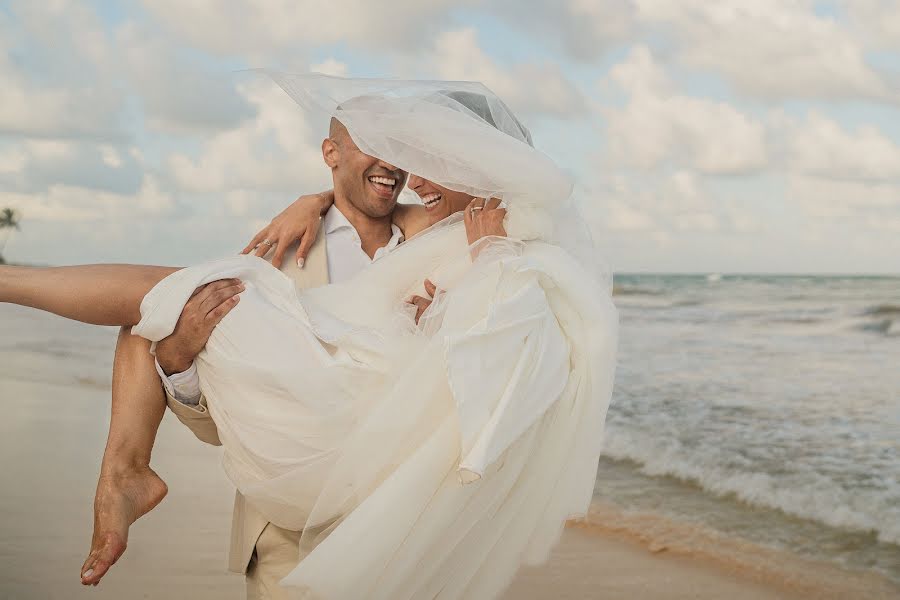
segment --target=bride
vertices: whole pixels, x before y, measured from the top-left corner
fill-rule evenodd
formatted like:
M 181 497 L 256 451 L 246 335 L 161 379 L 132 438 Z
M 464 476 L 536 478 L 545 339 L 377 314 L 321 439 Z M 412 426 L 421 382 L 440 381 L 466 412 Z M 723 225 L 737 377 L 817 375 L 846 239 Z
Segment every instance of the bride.
M 29 304 L 83 320 L 91 320 L 133 326 L 133 333 L 157 342 L 169 335 L 196 287 L 218 279 L 239 278 L 246 287 L 240 302 L 217 326 L 197 361 L 201 386 L 224 448 L 223 465 L 233 484 L 275 525 L 302 532 L 300 544 L 307 555 L 283 581 L 310 598 L 495 598 L 523 565 L 544 561 L 568 517 L 583 515 L 591 498 L 614 367 L 617 321 L 607 284 L 591 270 L 591 246 L 580 241 L 567 178 L 552 162 L 529 145 L 527 132 L 492 92 L 475 84 L 354 81 L 320 77 L 275 75 L 276 81 L 303 106 L 323 109 L 346 128 L 360 150 L 415 174 L 424 185 L 483 198 L 502 198 L 508 211 L 499 235 L 484 235 L 485 216 L 504 216 L 497 200 L 478 201 L 426 228 L 348 282 L 298 292 L 286 276 L 258 257 L 240 256 L 178 270 L 161 267 L 113 266 L 62 269 L 73 299 L 62 310 L 56 282 L 30 292 Z M 403 300 L 419 292 L 426 278 L 442 290 L 418 321 Z M 487 109 L 475 112 L 459 96 L 475 93 Z M 15 288 L 0 286 L 0 301 L 16 301 Z

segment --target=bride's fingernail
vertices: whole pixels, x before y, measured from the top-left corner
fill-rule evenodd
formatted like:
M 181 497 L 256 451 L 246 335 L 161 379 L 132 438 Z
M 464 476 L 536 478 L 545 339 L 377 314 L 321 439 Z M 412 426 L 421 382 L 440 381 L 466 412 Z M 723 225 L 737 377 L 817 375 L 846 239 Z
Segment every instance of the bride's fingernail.
M 297 264 L 300 269 L 301 269 L 304 267 L 305 261 L 303 258 L 299 258 L 298 260 L 297 258 Z
M 88 569 L 88 570 L 84 572 L 82 576 L 83 578 L 87 578 L 91 576 L 93 574 L 94 570 L 92 569 Z

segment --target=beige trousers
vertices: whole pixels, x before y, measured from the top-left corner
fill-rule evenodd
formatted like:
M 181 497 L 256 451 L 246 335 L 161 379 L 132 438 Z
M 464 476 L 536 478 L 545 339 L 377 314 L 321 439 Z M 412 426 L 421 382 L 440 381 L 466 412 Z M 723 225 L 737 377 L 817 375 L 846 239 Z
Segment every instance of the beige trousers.
M 301 558 L 299 548 L 300 532 L 283 529 L 269 522 L 260 535 L 246 573 L 247 600 L 288 600 L 287 588 L 282 587 L 277 583 L 298 565 Z

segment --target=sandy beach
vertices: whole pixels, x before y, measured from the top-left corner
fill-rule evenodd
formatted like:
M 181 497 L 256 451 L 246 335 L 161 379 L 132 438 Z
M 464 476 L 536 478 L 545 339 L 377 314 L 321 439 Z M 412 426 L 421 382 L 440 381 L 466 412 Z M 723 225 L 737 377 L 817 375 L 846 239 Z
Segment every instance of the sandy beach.
M 85 377 L 76 385 L 49 384 L 28 379 L 34 374 L 22 369 L 21 377 L 11 378 L 7 365 L 0 386 L 6 417 L 0 425 L 0 460 L 6 482 L 0 500 L 0 599 L 40 599 L 115 598 L 223 600 L 243 598 L 242 577 L 225 572 L 225 552 L 230 520 L 232 490 L 218 465 L 218 450 L 199 443 L 170 415 L 164 420 L 154 459 L 155 466 L 170 486 L 170 494 L 159 508 L 134 525 L 127 553 L 98 588 L 82 588 L 77 576 L 90 536 L 92 491 L 106 432 L 109 389 L 104 382 Z M 615 598 L 682 599 L 899 598 L 900 590 L 880 578 L 837 571 L 832 567 L 817 568 L 798 559 L 782 564 L 781 571 L 742 569 L 706 556 L 690 556 L 675 544 L 663 546 L 649 537 L 642 539 L 626 526 L 613 527 L 571 524 L 547 565 L 524 569 L 505 596 L 506 600 Z

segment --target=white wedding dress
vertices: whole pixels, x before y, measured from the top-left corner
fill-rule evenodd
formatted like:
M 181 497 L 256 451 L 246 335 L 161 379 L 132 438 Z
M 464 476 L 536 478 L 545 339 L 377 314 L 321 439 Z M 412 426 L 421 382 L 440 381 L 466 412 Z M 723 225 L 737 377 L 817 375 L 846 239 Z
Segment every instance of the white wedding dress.
M 286 276 L 261 259 L 242 256 L 187 268 L 168 276 L 145 297 L 135 333 L 154 341 L 169 335 L 194 288 L 218 278 L 239 277 L 247 284 L 240 303 L 219 324 L 197 361 L 202 388 L 223 444 L 225 472 L 242 494 L 276 525 L 303 532 L 300 545 L 309 553 L 284 581 L 306 599 L 490 599 L 501 593 L 521 565 L 544 561 L 567 519 L 585 513 L 593 492 L 604 420 L 612 389 L 618 321 L 608 290 L 565 250 L 543 241 L 548 212 L 508 194 L 507 238 L 488 238 L 476 244 L 472 260 L 461 215 L 452 216 L 408 241 L 348 282 L 299 292 Z M 420 290 L 427 277 L 443 290 L 417 326 L 404 299 Z

